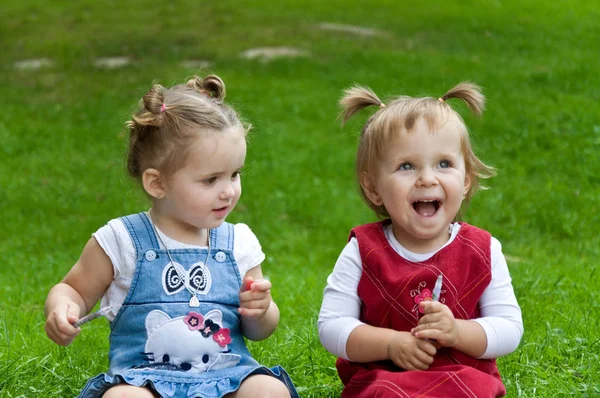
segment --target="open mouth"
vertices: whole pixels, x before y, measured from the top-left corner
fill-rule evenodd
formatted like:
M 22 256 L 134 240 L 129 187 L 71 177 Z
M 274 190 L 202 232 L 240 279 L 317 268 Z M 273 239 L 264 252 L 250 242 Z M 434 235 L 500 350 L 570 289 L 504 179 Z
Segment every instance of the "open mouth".
M 430 217 L 436 214 L 440 207 L 442 203 L 441 201 L 434 199 L 429 200 L 420 200 L 413 202 L 412 206 L 415 211 L 420 215 L 426 217 Z

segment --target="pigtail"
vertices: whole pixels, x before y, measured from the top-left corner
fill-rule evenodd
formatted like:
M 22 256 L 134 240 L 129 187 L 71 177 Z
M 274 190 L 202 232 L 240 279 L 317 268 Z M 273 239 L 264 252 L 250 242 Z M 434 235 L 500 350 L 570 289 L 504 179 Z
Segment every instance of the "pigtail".
M 439 99 L 444 102 L 448 99 L 455 98 L 459 99 L 466 103 L 469 108 L 475 115 L 480 116 L 484 110 L 485 104 L 485 96 L 481 92 L 481 87 L 471 82 L 461 82 L 451 89 Z
M 168 107 L 165 103 L 165 93 L 166 89 L 162 86 L 156 83 L 143 97 L 140 103 L 140 110 L 132 116 L 132 121 L 128 122 L 127 125 L 131 130 L 137 125 L 141 127 L 146 126 L 151 126 L 160 127 L 163 123 L 166 111 Z
M 354 86 L 344 91 L 344 94 L 339 103 L 342 108 L 342 112 L 338 118 L 342 118 L 342 124 L 346 123 L 349 118 L 362 109 L 369 106 L 377 106 L 381 108 L 385 106 L 373 91 L 368 88 L 360 86 Z
M 165 93 L 166 89 L 162 86 L 158 84 L 154 84 L 150 90 L 146 93 L 140 101 L 139 111 L 132 115 L 132 119 L 125 124 L 129 132 L 129 149 L 127 159 L 127 171 L 133 178 L 140 177 L 142 172 L 140 163 L 139 154 L 141 151 L 140 147 L 143 143 L 145 136 L 155 129 L 160 128 L 163 124 L 166 116 Z
M 488 188 L 481 184 L 480 180 L 489 178 L 496 175 L 495 169 L 487 165 L 476 156 L 472 149 L 469 141 L 467 141 L 463 149 L 466 164 L 467 174 L 471 176 L 471 186 L 465 197 L 465 201 L 469 201 L 477 190 Z M 465 102 L 470 109 L 475 115 L 480 116 L 484 110 L 485 104 L 485 97 L 481 92 L 481 87 L 475 84 L 468 82 L 463 82 L 458 84 L 439 99 L 443 102 L 448 99 L 453 98 L 457 98 Z
M 215 99 L 220 102 L 224 100 L 226 92 L 225 85 L 222 79 L 215 75 L 210 75 L 203 79 L 195 76 L 191 79 L 187 81 L 186 85 L 207 96 Z

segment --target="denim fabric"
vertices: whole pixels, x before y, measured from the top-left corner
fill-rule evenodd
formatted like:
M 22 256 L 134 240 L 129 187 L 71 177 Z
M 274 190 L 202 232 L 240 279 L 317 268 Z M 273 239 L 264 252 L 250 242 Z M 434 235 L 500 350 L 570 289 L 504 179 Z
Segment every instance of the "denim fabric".
M 210 253 L 205 249 L 174 249 L 169 251 L 175 264 L 171 264 L 166 250 L 161 249 L 150 220 L 145 212 L 121 218 L 133 240 L 137 253 L 136 269 L 127 297 L 111 325 L 109 358 L 110 366 L 107 373 L 99 375 L 88 382 L 80 397 L 99 397 L 111 386 L 122 383 L 140 386 L 150 386 L 164 397 L 220 397 L 238 389 L 243 379 L 252 374 L 269 374 L 280 379 L 288 386 L 292 397 L 298 397 L 293 385 L 284 369 L 278 366 L 271 369 L 263 367 L 252 358 L 245 344 L 240 328 L 241 320 L 238 312 L 241 278 L 233 254 L 233 225 L 224 222 L 219 228 L 210 231 Z M 198 292 L 199 307 L 189 306 L 191 295 L 185 285 Z

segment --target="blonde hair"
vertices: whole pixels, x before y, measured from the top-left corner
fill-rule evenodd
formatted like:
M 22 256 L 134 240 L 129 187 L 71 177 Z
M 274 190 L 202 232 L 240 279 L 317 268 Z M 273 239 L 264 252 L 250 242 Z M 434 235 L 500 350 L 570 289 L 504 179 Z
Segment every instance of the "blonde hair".
M 340 116 L 343 124 L 357 112 L 368 106 L 376 106 L 380 108 L 375 114 L 370 117 L 363 127 L 360 136 L 356 164 L 356 175 L 359 184 L 361 196 L 368 206 L 380 216 L 390 217 L 383 205 L 376 205 L 370 201 L 360 181 L 360 177 L 363 172 L 373 172 L 376 161 L 380 158 L 384 149 L 389 142 L 402 131 L 410 132 L 419 118 L 423 118 L 432 130 L 436 127 L 448 122 L 455 123 L 461 136 L 461 147 L 463 156 L 465 160 L 466 176 L 470 178 L 471 184 L 465 198 L 466 202 L 480 189 L 486 189 L 479 180 L 495 176 L 495 170 L 481 161 L 472 150 L 469 134 L 463 119 L 446 101 L 455 98 L 463 100 L 473 113 L 478 116 L 482 114 L 485 103 L 485 98 L 479 86 L 469 82 L 462 82 L 451 89 L 440 98 L 399 96 L 388 104 L 384 104 L 373 91 L 366 87 L 356 86 L 346 89 L 340 101 L 342 109 Z
M 251 126 L 244 125 L 235 111 L 223 102 L 225 95 L 225 83 L 217 76 L 211 75 L 204 78 L 194 76 L 185 83 L 168 88 L 155 84 L 141 99 L 138 110 L 132 115 L 132 119 L 126 123 L 130 136 L 127 160 L 127 168 L 129 175 L 141 181 L 144 170 L 154 168 L 168 175 L 172 174 L 185 164 L 192 141 L 202 134 L 236 130 L 245 136 Z

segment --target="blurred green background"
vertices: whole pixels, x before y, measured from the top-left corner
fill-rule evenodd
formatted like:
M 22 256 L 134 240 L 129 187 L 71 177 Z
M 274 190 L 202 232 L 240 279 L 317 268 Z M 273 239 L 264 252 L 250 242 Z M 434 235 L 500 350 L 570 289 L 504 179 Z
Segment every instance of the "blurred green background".
M 326 280 L 352 226 L 376 219 L 358 197 L 353 171 L 358 131 L 371 112 L 365 112 L 340 129 L 337 103 L 343 89 L 355 83 L 369 86 L 382 98 L 403 94 L 439 96 L 457 83 L 467 79 L 484 87 L 488 108 L 481 119 L 472 118 L 461 104 L 453 103 L 468 122 L 479 157 L 498 168 L 498 176 L 486 183 L 491 189 L 475 195 L 465 220 L 488 230 L 502 242 L 526 325 L 520 349 L 498 361 L 510 397 L 591 397 L 600 395 L 600 347 L 597 262 L 600 252 L 599 188 L 600 112 L 598 68 L 600 12 L 597 1 L 317 1 L 184 1 L 154 2 L 5 0 L 0 7 L 0 260 L 0 397 L 75 396 L 88 379 L 107 368 L 108 326 L 104 321 L 91 322 L 69 348 L 57 347 L 44 336 L 43 302 L 50 287 L 61 279 L 76 260 L 90 235 L 110 219 L 150 207 L 140 190 L 125 174 L 126 135 L 123 124 L 153 81 L 168 86 L 184 82 L 190 75 L 218 74 L 227 84 L 227 99 L 253 126 L 243 184 L 242 200 L 228 221 L 248 223 L 258 236 L 268 257 L 262 268 L 273 283 L 273 294 L 282 311 L 280 328 L 269 340 L 249 345 L 258 360 L 268 365 L 281 364 L 289 371 L 302 397 L 335 397 L 342 391 L 332 357 L 319 344 L 315 324 Z M 246 50 L 267 47 L 294 49 L 296 56 L 245 58 Z

